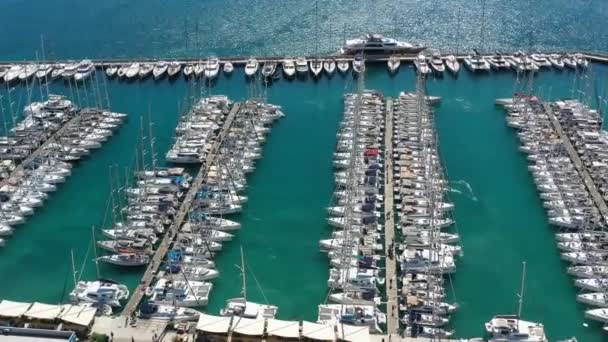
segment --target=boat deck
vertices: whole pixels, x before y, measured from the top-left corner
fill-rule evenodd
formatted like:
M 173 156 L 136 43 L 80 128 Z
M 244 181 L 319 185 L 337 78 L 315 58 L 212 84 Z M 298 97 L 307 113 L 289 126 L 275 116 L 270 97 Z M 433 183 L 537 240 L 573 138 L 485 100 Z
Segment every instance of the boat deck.
M 203 183 L 208 173 L 208 167 L 212 165 L 219 151 L 221 144 L 231 125 L 240 107 L 240 103 L 235 103 L 223 124 L 220 132 L 218 136 L 193 182 L 178 211 L 171 226 L 157 249 L 139 284 L 126 305 L 122 313 L 123 318 L 131 316 L 136 310 L 143 297 L 146 288 L 150 286 L 161 265 L 164 258 L 168 251 L 170 243 L 175 240 L 176 236 L 182 225 L 191 206 L 196 194 Z

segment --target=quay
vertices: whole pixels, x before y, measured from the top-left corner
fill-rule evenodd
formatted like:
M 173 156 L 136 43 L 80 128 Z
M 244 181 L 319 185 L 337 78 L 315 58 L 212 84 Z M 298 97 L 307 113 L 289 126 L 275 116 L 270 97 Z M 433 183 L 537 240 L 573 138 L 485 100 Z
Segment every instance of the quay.
M 136 310 L 143 297 L 146 288 L 150 286 L 152 281 L 157 273 L 162 262 L 169 248 L 170 243 L 174 241 L 191 206 L 196 194 L 201 186 L 208 173 L 208 169 L 213 163 L 221 146 L 222 142 L 230 127 L 240 107 L 240 103 L 235 103 L 232 108 L 223 124 L 221 129 L 212 147 L 185 197 L 176 215 L 172 224 L 155 253 L 140 282 L 125 307 L 122 313 L 122 318 L 129 318 Z
M 604 221 L 608 221 L 608 207 L 604 199 L 597 189 L 596 185 L 592 179 L 577 152 L 572 145 L 568 137 L 564 131 L 559 121 L 555 116 L 549 104 L 544 103 L 543 107 L 553 126 L 556 132 L 560 138 L 569 156 L 578 172 L 581 176 L 584 182 L 586 187 L 591 195 L 593 201 L 602 214 Z
M 90 59 L 96 68 L 102 69 L 112 66 L 121 66 L 134 63 L 155 63 L 160 61 L 173 62 L 178 62 L 181 66 L 192 63 L 199 63 L 211 57 L 212 56 L 190 56 L 179 58 L 153 58 L 147 57 Z M 232 56 L 218 57 L 221 63 L 229 62 L 237 66 L 244 66 L 250 58 L 256 59 L 259 63 L 272 62 L 280 62 L 287 58 L 294 58 L 298 56 L 291 56 L 284 55 L 280 56 Z M 365 54 L 365 61 L 372 63 L 386 63 L 390 57 L 394 57 L 405 63 L 413 63 L 417 56 L 412 54 Z M 47 60 L 43 62 L 35 60 L 5 61 L 0 61 L 0 66 L 9 66 L 15 64 L 40 64 L 44 63 L 53 66 L 58 64 L 75 63 L 79 61 L 72 59 L 59 59 L 55 60 Z M 317 60 L 322 62 L 331 60 L 338 61 L 347 61 L 351 62 L 355 59 L 355 55 L 335 54 L 315 56 L 309 55 L 302 56 L 309 60 Z M 608 64 L 608 54 L 589 52 L 581 52 L 584 58 L 596 63 Z M 446 51 L 442 53 L 443 59 L 449 55 L 454 55 L 457 60 L 461 61 L 472 54 L 453 53 Z M 563 54 L 567 51 L 546 51 L 542 54 Z M 493 56 L 490 54 L 480 54 L 484 58 Z M 501 55 L 512 55 L 514 52 L 505 52 Z
M 23 165 L 27 165 L 41 155 L 41 154 L 49 144 L 54 143 L 56 139 L 62 136 L 68 128 L 78 124 L 82 116 L 85 109 L 81 109 L 73 118 L 68 121 L 58 130 L 54 133 L 41 144 L 25 159 L 20 162 L 17 166 L 10 174 L 10 175 L 0 182 L 0 189 L 7 185 L 11 185 L 11 182 L 16 180 L 22 176 L 24 172 Z
M 385 229 L 385 254 L 386 280 L 389 284 L 386 288 L 387 302 L 386 314 L 387 316 L 387 332 L 389 336 L 398 334 L 399 330 L 399 319 L 398 284 L 394 244 L 394 238 L 395 234 L 394 230 L 393 199 L 393 154 L 392 149 L 393 127 L 393 111 L 394 107 L 392 98 L 386 98 L 385 119 L 385 184 L 384 199 L 385 221 L 384 225 Z

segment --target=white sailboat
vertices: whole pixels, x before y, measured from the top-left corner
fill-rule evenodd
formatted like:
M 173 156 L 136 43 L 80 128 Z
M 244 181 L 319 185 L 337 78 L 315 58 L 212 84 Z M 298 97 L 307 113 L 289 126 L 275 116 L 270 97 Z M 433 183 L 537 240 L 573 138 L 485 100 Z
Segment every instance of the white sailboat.
M 243 250 L 241 246 L 241 264 L 240 268 L 242 276 L 242 291 L 243 297 L 228 299 L 225 308 L 220 311 L 220 316 L 235 316 L 256 319 L 273 319 L 279 309 L 275 306 L 266 304 L 260 304 L 247 301 L 246 296 L 246 275 Z

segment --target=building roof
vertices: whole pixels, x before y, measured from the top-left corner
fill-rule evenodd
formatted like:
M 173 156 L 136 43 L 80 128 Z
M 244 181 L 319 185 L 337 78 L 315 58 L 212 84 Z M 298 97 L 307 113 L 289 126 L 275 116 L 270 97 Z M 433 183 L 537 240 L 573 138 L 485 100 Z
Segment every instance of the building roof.
M 52 320 L 56 318 L 62 313 L 63 307 L 58 305 L 52 305 L 35 302 L 24 314 L 25 317 L 44 320 Z
M 2 300 L 0 303 L 0 317 L 19 317 L 23 315 L 32 305 L 31 303 L 27 303 L 17 302 L 6 300 Z
M 299 325 L 300 325 L 299 321 L 288 321 L 273 319 L 267 320 L 267 334 L 270 336 L 276 336 L 286 338 L 299 338 Z
M 199 318 L 199 320 L 197 324 L 196 329 L 204 332 L 212 333 L 223 334 L 227 333 L 230 327 L 230 322 L 232 317 L 213 316 L 202 313 Z
M 252 319 L 240 317 L 234 317 L 232 328 L 233 332 L 240 334 L 252 336 L 259 336 L 263 335 L 264 331 L 265 319 Z
M 369 326 L 354 326 L 343 324 L 337 325 L 337 334 L 339 339 L 350 342 L 370 342 Z
M 332 325 L 320 324 L 307 322 L 306 320 L 302 322 L 303 327 L 302 331 L 302 335 L 307 338 L 322 341 L 333 341 L 335 338 L 334 326 Z
M 63 310 L 59 317 L 64 322 L 86 327 L 90 325 L 93 321 L 95 317 L 97 309 L 93 307 L 85 305 L 68 305 L 63 305 Z

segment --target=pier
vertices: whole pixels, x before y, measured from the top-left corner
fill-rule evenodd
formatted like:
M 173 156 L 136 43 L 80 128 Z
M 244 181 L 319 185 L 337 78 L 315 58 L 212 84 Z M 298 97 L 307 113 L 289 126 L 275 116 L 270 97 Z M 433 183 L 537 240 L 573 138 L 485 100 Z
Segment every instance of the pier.
M 183 223 L 195 197 L 204 180 L 207 175 L 209 166 L 213 164 L 223 140 L 229 129 L 240 107 L 240 103 L 235 103 L 225 120 L 220 131 L 213 144 L 212 147 L 186 195 L 178 211 L 175 216 L 173 223 L 166 234 L 156 251 L 140 282 L 125 307 L 122 314 L 123 317 L 130 317 L 136 310 L 145 293 L 145 289 L 150 286 L 169 248 L 170 243 L 175 240 L 177 234 Z
M 398 284 L 396 264 L 394 249 L 394 238 L 395 234 L 394 230 L 393 199 L 393 155 L 392 148 L 393 126 L 393 111 L 394 107 L 392 98 L 387 98 L 386 102 L 385 129 L 385 182 L 384 201 L 385 229 L 386 281 L 390 284 L 386 287 L 387 303 L 387 332 L 390 336 L 398 334 L 399 328 L 399 319 Z
M 592 200 L 600 211 L 605 221 L 608 217 L 608 207 L 605 201 L 599 192 L 595 184 L 579 156 L 577 152 L 572 145 L 568 137 L 564 131 L 559 121 L 555 116 L 549 104 L 543 104 L 543 107 L 553 126 L 555 131 L 560 138 L 569 156 L 578 172 L 581 176 L 584 182 L 586 187 L 591 195 Z

